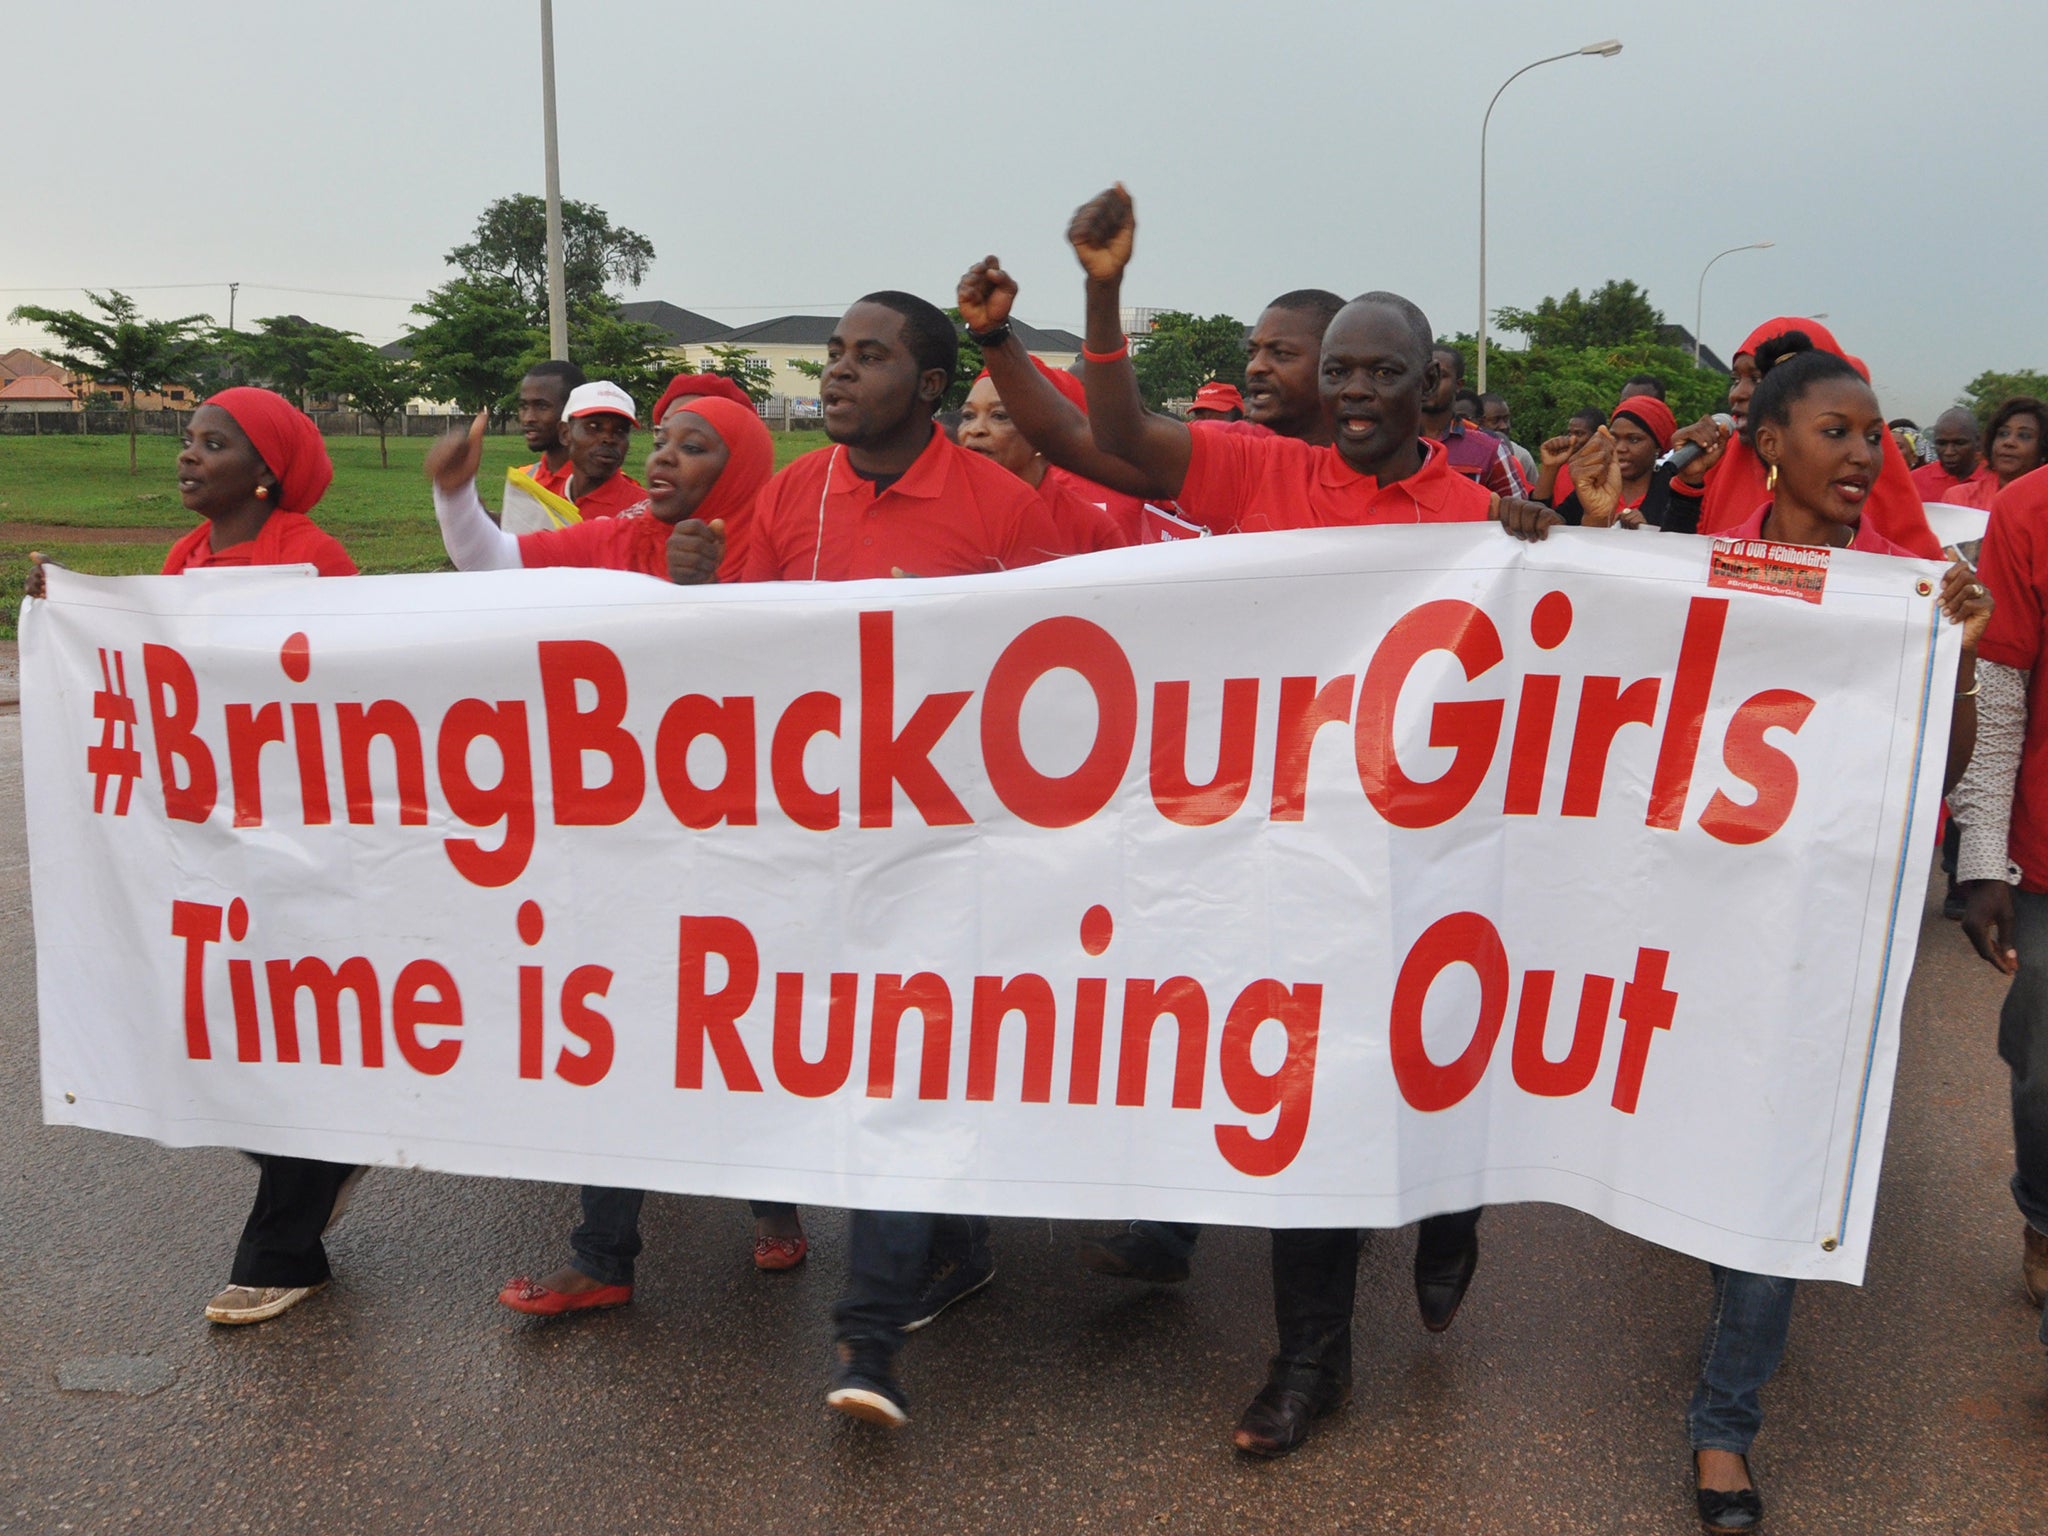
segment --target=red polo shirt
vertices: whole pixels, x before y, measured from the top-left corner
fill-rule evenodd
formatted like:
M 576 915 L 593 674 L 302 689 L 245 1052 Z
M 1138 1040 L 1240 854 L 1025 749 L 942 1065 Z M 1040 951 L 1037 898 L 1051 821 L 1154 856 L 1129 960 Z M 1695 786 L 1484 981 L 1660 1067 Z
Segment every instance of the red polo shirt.
M 559 471 L 549 469 L 545 456 L 526 468 L 525 473 L 543 488 L 557 495 L 565 495 L 564 487 L 573 471 L 573 462 L 565 458 Z
M 2048 469 L 2041 469 L 2015 480 L 1996 499 L 1979 557 L 1978 577 L 1994 598 L 1994 611 L 1977 649 L 1980 659 L 2028 672 L 2026 727 L 2010 820 L 2009 857 L 2021 867 L 2023 890 L 2048 894 Z
M 562 489 L 556 492 L 574 503 L 581 517 L 587 519 L 611 517 L 643 503 L 648 496 L 644 487 L 622 471 L 615 474 L 592 490 L 585 492 L 576 483 L 573 472 L 565 477 Z
M 1879 554 L 1905 558 L 1920 558 L 1912 551 L 1891 541 L 1878 531 L 1869 517 L 1863 517 L 1857 524 L 1855 533 L 1847 549 L 1858 552 Z M 1732 528 L 1717 531 L 1710 536 L 1719 539 L 1759 540 L 1766 538 L 1761 529 L 1774 503 L 1766 501 L 1746 520 Z
M 1924 502 L 1939 502 L 1988 508 L 1998 489 L 1996 478 L 1988 464 L 1981 459 L 1972 474 L 1960 480 L 1953 476 L 1938 462 L 1925 465 L 1911 471 L 1910 477 Z M 1969 499 L 1977 495 L 1987 496 L 1984 500 Z
M 271 512 L 254 539 L 216 551 L 211 544 L 212 523 L 204 523 L 178 540 L 169 551 L 161 575 L 175 575 L 192 569 L 311 564 L 320 576 L 351 576 L 359 573 L 342 544 L 304 515 L 294 512 Z
M 874 484 L 855 472 L 843 447 L 816 450 L 795 460 L 764 486 L 755 507 L 742 580 L 854 580 L 890 577 L 897 568 L 912 576 L 933 577 L 1010 569 L 1054 559 L 1067 551 L 1038 492 L 1005 469 L 952 443 L 934 423 L 931 440 L 906 472 L 878 495 Z
M 1109 509 L 1107 499 L 1118 494 L 1099 484 L 1055 467 L 1048 468 L 1037 489 L 1068 554 L 1079 554 L 1105 549 L 1127 547 L 1137 539 Z M 1134 505 L 1133 525 L 1142 514 L 1144 504 L 1134 498 L 1122 497 Z
M 1418 438 L 1425 457 L 1417 473 L 1385 486 L 1351 468 L 1333 446 L 1315 446 L 1281 436 L 1196 431 L 1191 434 L 1191 457 L 1179 504 L 1183 516 L 1220 534 L 1309 527 L 1483 521 L 1491 514 L 1492 496 L 1484 487 L 1450 469 L 1443 444 Z

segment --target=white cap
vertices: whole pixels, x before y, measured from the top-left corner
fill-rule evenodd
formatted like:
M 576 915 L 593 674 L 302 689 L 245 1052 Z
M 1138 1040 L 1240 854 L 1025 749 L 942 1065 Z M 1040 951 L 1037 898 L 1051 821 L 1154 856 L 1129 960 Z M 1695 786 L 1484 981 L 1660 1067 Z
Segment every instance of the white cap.
M 619 414 L 639 426 L 633 400 L 623 389 L 611 381 L 597 380 L 577 386 L 569 394 L 562 413 L 563 419 L 598 414 Z

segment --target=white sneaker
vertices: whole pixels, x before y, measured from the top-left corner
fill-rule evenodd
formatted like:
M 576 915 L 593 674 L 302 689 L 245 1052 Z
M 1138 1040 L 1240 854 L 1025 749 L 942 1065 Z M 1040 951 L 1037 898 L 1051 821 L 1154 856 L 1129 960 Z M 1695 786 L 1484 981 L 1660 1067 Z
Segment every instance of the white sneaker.
M 227 1325 L 253 1324 L 278 1316 L 323 1287 L 325 1282 L 309 1286 L 282 1288 L 230 1285 L 213 1298 L 205 1309 L 205 1318 L 212 1323 Z

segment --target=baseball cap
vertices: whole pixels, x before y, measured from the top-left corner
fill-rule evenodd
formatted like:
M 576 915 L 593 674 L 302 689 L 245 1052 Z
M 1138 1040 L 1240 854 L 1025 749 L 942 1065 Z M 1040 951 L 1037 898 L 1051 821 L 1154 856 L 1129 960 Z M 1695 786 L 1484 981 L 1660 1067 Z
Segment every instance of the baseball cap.
M 1193 398 L 1190 410 L 1242 411 L 1244 404 L 1242 395 L 1236 387 L 1227 383 L 1212 380 L 1199 388 Z
M 564 419 L 597 414 L 616 414 L 626 417 L 634 426 L 639 426 L 633 400 L 621 387 L 609 381 L 599 380 L 580 385 L 570 392 L 562 413 Z

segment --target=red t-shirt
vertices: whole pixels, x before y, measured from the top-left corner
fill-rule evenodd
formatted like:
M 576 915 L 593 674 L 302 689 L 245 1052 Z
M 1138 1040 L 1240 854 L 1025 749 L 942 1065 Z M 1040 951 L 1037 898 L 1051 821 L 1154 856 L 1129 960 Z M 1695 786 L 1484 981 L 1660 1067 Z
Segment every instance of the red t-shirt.
M 528 467 L 525 471 L 538 485 L 556 495 L 565 495 L 564 488 L 573 471 L 573 462 L 565 458 L 560 469 L 549 469 L 545 456 Z
M 312 564 L 320 576 L 351 576 L 359 573 L 342 544 L 301 513 L 276 511 L 270 513 L 254 539 L 217 551 L 211 546 L 212 523 L 204 523 L 177 541 L 169 551 L 161 575 L 175 575 L 193 569 Z
M 666 549 L 673 526 L 654 518 L 644 504 L 614 516 L 590 519 L 564 528 L 542 530 L 518 535 L 521 563 L 525 568 L 580 567 L 637 572 L 668 580 Z M 716 579 L 723 581 L 736 580 L 744 563 L 744 541 L 728 540 Z
M 1895 543 L 1877 531 L 1871 519 L 1865 517 L 1857 523 L 1855 533 L 1847 549 L 1858 552 L 1879 554 L 1907 558 L 1919 558 L 1913 551 Z M 1716 531 L 1711 538 L 1757 540 L 1766 538 L 1761 529 L 1774 503 L 1767 501 L 1749 518 L 1732 528 Z
M 576 486 L 573 473 L 565 476 L 563 486 L 555 492 L 573 501 L 582 519 L 611 517 L 644 503 L 648 495 L 644 487 L 621 471 L 586 493 Z
M 934 423 L 931 441 L 907 471 L 882 492 L 853 469 L 843 446 L 816 450 L 793 461 L 763 487 L 753 513 L 742 580 L 854 580 L 890 577 L 897 568 L 912 576 L 929 577 L 996 571 L 1041 563 L 1067 552 L 1042 499 L 1032 487 L 984 457 L 955 446 Z
M 1999 488 L 1996 477 L 1987 463 L 1981 460 L 1971 475 L 1959 480 L 1937 462 L 1912 470 L 1910 478 L 1925 502 L 1940 502 L 1988 509 Z
M 1443 444 L 1418 438 L 1424 457 L 1418 472 L 1385 486 L 1351 468 L 1333 446 L 1315 446 L 1280 436 L 1197 431 L 1191 434 L 1191 458 L 1178 507 L 1188 519 L 1219 533 L 1331 526 L 1483 521 L 1491 514 L 1492 496 L 1484 487 L 1450 469 Z
M 1094 482 L 1055 467 L 1049 467 L 1037 490 L 1069 555 L 1128 546 L 1136 541 L 1099 498 L 1116 494 Z M 1122 498 L 1134 502 L 1141 516 L 1144 504 L 1132 498 Z
M 2008 847 L 2010 859 L 2021 867 L 2023 890 L 2048 894 L 2048 467 L 2016 479 L 1997 497 L 1979 556 L 1978 575 L 1994 600 L 1994 611 L 1977 649 L 1980 659 L 2028 672 L 2026 729 L 2012 807 Z

